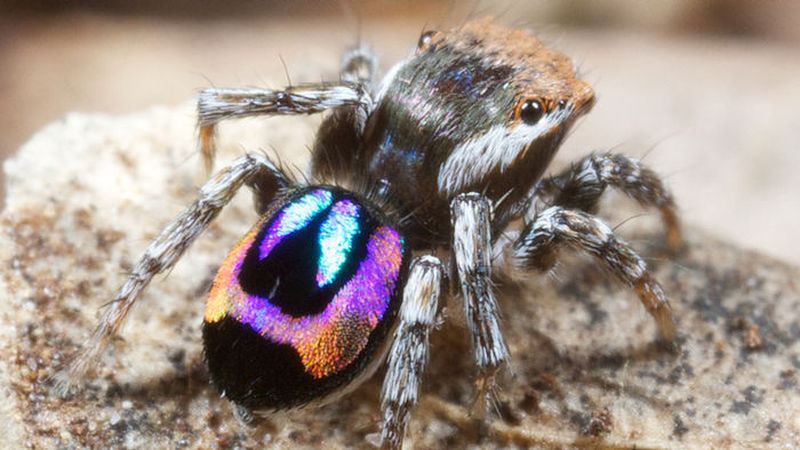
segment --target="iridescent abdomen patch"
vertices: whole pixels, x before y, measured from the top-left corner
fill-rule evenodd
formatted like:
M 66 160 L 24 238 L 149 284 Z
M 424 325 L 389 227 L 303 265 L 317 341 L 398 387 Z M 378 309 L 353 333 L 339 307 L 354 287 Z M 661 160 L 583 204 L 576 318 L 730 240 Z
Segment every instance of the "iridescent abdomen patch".
M 310 187 L 297 192 L 255 226 L 230 253 L 217 274 L 206 307 L 204 326 L 207 358 L 214 382 L 220 390 L 237 403 L 254 408 L 283 408 L 322 396 L 351 380 L 378 349 L 394 322 L 400 299 L 400 292 L 408 258 L 403 239 L 393 226 L 364 200 L 340 189 L 325 187 Z

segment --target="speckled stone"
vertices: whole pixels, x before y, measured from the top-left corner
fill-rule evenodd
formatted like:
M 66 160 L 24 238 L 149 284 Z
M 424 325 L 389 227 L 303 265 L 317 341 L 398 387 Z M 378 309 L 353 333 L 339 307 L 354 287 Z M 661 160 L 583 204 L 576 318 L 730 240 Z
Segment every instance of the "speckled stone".
M 200 162 L 194 150 L 192 109 L 187 107 L 157 108 L 121 117 L 72 114 L 42 130 L 5 163 L 7 203 L 0 219 L 0 320 L 0 440 L 9 448 L 254 448 L 268 446 L 291 448 L 370 448 L 378 430 L 381 372 L 344 400 L 323 408 L 271 416 L 253 428 L 237 423 L 230 405 L 210 387 L 201 352 L 200 328 L 204 299 L 214 272 L 229 249 L 256 219 L 248 193 L 242 193 L 168 275 L 157 277 L 138 303 L 123 333 L 78 394 L 65 400 L 51 395 L 49 378 L 74 353 L 95 324 L 98 309 L 111 298 L 146 245 L 193 197 L 202 180 Z M 553 277 L 535 275 L 524 286 L 500 286 L 505 329 L 513 360 L 512 371 L 503 376 L 498 404 L 481 419 L 470 411 L 474 371 L 456 297 L 448 300 L 448 321 L 433 337 L 432 361 L 423 388 L 422 402 L 411 423 L 408 440 L 413 448 L 515 447 L 698 448 L 793 447 L 800 444 L 800 270 L 761 255 L 738 249 L 688 227 L 686 252 L 672 258 L 664 252 L 659 225 L 648 218 L 629 221 L 618 231 L 644 253 L 670 297 L 681 334 L 678 349 L 657 344 L 655 326 L 631 292 L 608 278 L 590 259 L 568 256 Z M 242 121 L 224 126 L 221 165 L 245 151 L 276 146 L 286 164 L 303 166 L 316 119 Z M 614 224 L 637 213 L 635 206 L 617 197 L 600 210 Z

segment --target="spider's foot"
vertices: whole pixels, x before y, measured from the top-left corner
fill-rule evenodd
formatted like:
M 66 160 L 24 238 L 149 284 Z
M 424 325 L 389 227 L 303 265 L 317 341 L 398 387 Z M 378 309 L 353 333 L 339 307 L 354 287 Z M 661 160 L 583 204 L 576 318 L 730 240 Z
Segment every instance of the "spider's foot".
M 234 406 L 234 415 L 238 422 L 243 425 L 252 427 L 258 424 L 258 421 L 255 415 L 249 408 L 236 404 Z
M 647 310 L 655 320 L 659 329 L 662 339 L 668 343 L 674 342 L 677 334 L 677 330 L 668 300 L 659 284 L 649 273 L 645 273 L 644 275 L 634 282 L 634 289 Z
M 662 210 L 662 216 L 666 229 L 666 241 L 668 249 L 673 255 L 681 252 L 685 246 L 682 229 L 678 217 L 674 210 L 670 208 Z
M 74 380 L 66 370 L 61 370 L 52 376 L 48 381 L 51 383 L 50 392 L 52 396 L 62 399 L 68 399 L 74 396 L 81 390 L 78 382 Z
M 216 150 L 216 127 L 213 125 L 208 125 L 206 126 L 199 126 L 199 132 L 198 147 L 202 158 L 204 170 L 204 174 L 206 178 L 210 177 L 213 173 Z
M 497 387 L 496 376 L 498 368 L 492 368 L 480 374 L 475 383 L 475 396 L 470 407 L 470 415 L 474 417 L 483 418 L 486 412 L 486 406 L 497 406 Z

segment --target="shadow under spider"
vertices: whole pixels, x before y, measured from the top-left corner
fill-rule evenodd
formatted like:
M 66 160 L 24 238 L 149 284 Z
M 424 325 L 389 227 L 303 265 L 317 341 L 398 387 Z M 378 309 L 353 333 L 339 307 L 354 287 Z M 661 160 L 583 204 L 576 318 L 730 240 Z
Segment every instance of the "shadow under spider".
M 109 388 L 106 394 L 108 398 L 152 400 L 157 399 L 172 399 L 182 401 L 187 401 L 206 391 L 213 391 L 204 361 L 198 357 L 189 358 L 185 365 L 173 364 L 177 370 L 171 370 L 156 378 L 143 383 L 121 384 L 114 383 Z

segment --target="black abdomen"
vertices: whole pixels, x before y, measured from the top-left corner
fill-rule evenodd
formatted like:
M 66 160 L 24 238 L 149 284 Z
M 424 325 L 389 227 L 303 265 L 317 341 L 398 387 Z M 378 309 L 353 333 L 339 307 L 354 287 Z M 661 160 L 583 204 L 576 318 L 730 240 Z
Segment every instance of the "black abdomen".
M 206 357 L 213 382 L 227 398 L 250 409 L 279 409 L 298 406 L 323 397 L 345 386 L 367 367 L 391 330 L 398 310 L 408 259 L 404 240 L 380 212 L 366 201 L 338 188 L 308 187 L 292 194 L 253 228 L 232 251 L 219 270 L 207 303 L 203 332 Z

